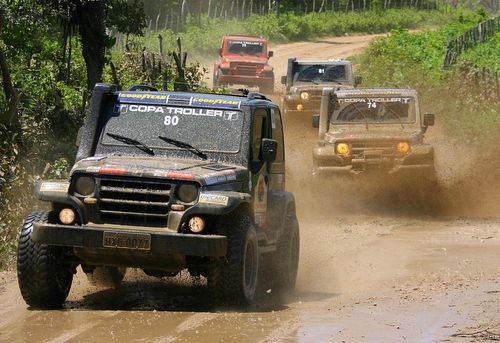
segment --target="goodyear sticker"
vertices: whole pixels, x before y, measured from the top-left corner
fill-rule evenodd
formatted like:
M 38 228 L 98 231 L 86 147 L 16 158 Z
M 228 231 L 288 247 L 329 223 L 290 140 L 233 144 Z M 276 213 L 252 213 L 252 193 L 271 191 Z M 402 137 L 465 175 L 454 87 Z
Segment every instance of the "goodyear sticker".
M 67 192 L 69 188 L 69 183 L 65 182 L 64 183 L 60 182 L 43 182 L 40 187 L 40 192 L 56 192 L 67 193 Z
M 199 197 L 199 203 L 209 204 L 227 206 L 229 200 L 228 196 L 219 195 L 217 194 L 213 194 L 201 193 Z
M 140 101 L 138 102 L 153 103 L 167 103 L 168 95 L 143 92 L 136 92 L 132 93 L 122 92 L 123 93 L 119 93 L 119 97 L 120 101 L 127 102 L 131 102 L 131 101 L 135 102 Z
M 193 97 L 191 100 L 191 106 L 210 107 L 235 108 L 240 108 L 241 102 L 242 101 L 235 100 L 231 100 L 219 98 L 209 98 Z

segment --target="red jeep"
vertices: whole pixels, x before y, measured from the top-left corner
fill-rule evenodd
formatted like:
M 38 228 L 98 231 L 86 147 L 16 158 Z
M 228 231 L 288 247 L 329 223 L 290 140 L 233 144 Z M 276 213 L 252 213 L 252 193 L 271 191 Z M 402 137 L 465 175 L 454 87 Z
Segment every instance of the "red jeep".
M 232 35 L 227 35 L 223 37 L 222 46 L 219 50 L 219 60 L 214 64 L 213 85 L 215 87 L 226 86 L 230 84 L 238 84 L 252 86 L 258 86 L 260 91 L 264 93 L 273 93 L 274 89 L 274 76 L 273 67 L 268 64 L 269 58 L 273 56 L 273 52 L 268 50 L 268 41 L 263 38 L 254 36 Z

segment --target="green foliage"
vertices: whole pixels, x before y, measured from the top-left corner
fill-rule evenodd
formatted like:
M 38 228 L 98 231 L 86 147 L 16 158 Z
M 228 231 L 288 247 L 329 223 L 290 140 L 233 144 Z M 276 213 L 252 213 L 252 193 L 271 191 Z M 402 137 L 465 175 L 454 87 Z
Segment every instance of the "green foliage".
M 484 68 L 492 72 L 500 72 L 500 32 L 497 32 L 494 36 L 488 39 L 484 44 L 480 44 L 469 50 L 460 56 L 460 60 L 468 62 L 473 64 L 481 68 Z
M 253 15 L 244 20 L 230 19 L 226 21 L 222 19 L 210 19 L 203 15 L 199 21 L 189 17 L 184 32 L 175 33 L 171 30 L 165 30 L 161 32 L 166 49 L 173 51 L 176 37 L 180 36 L 187 50 L 196 57 L 215 56 L 217 47 L 219 47 L 222 36 L 229 33 L 236 34 L 248 34 L 262 36 L 276 42 L 282 42 L 312 39 L 323 36 L 331 36 L 358 33 L 375 33 L 386 32 L 393 29 L 404 28 L 412 29 L 426 25 L 431 26 L 449 21 L 453 14 L 440 11 L 418 11 L 407 9 L 394 9 L 383 11 L 374 10 L 362 12 L 338 12 L 310 13 L 306 15 L 299 15 L 292 12 L 284 13 L 279 16 L 273 13 L 262 16 Z M 157 34 L 148 33 L 144 40 L 137 40 L 150 49 L 157 48 L 158 44 Z
M 373 41 L 363 54 L 354 59 L 360 66 L 357 71 L 363 76 L 365 86 L 373 86 L 404 87 L 415 88 L 420 92 L 424 110 L 429 110 L 437 113 L 445 127 L 455 135 L 469 139 L 486 139 L 490 136 L 482 134 L 498 127 L 498 94 L 494 94 L 497 87 L 492 88 L 477 76 L 481 73 L 465 63 L 460 63 L 451 70 L 443 70 L 442 66 L 446 44 L 449 40 L 458 36 L 484 19 L 483 13 L 473 14 L 464 12 L 454 21 L 435 31 L 411 32 L 404 30 L 393 30 L 389 36 Z M 498 34 L 487 43 L 472 49 L 463 56 L 462 60 L 497 68 L 500 54 L 498 40 L 500 36 Z

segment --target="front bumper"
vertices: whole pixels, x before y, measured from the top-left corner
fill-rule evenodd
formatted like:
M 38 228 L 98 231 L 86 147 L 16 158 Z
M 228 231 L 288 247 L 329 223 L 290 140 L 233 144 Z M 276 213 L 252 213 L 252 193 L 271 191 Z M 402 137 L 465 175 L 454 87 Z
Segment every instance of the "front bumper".
M 233 75 L 223 74 L 219 76 L 219 83 L 226 84 L 237 84 L 258 85 L 262 85 L 267 84 L 275 82 L 274 81 L 273 77 L 269 77 L 256 75 L 255 76 L 247 75 Z
M 380 171 L 392 175 L 422 175 L 428 177 L 434 177 L 435 171 L 433 149 L 427 146 L 417 149 L 404 156 L 398 156 L 375 158 L 366 156 L 362 158 L 345 159 L 334 152 L 333 146 L 316 146 L 313 151 L 314 169 L 314 173 L 320 174 L 327 173 L 346 174 L 351 173 L 356 174 Z
M 32 236 L 33 241 L 42 244 L 78 248 L 86 248 L 104 250 L 111 252 L 118 251 L 136 252 L 142 254 L 165 256 L 179 255 L 190 256 L 213 257 L 222 257 L 226 255 L 227 249 L 227 240 L 225 236 L 213 235 L 205 235 L 185 234 L 170 232 L 148 231 L 143 230 L 107 228 L 88 226 L 62 225 L 58 224 L 36 223 L 34 225 Z M 143 236 L 146 235 L 150 236 L 150 244 L 149 249 L 138 249 L 119 247 L 110 247 L 105 245 L 104 240 L 105 233 L 133 235 Z

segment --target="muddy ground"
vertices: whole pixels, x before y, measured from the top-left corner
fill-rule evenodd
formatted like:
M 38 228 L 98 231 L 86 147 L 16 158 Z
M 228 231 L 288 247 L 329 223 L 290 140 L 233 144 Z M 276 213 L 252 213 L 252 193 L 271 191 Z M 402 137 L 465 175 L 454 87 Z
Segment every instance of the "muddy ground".
M 425 194 L 416 194 L 388 179 L 356 181 L 348 180 L 330 182 L 315 192 L 308 191 L 311 160 L 311 147 L 317 137 L 308 118 L 286 118 L 287 164 L 287 187 L 296 194 L 301 232 L 301 258 L 296 292 L 284 303 L 277 301 L 271 292 L 264 295 L 257 304 L 243 311 L 212 311 L 204 306 L 203 281 L 194 280 L 183 274 L 173 279 L 161 280 L 150 278 L 137 271 L 129 271 L 121 290 L 99 289 L 89 285 L 80 269 L 64 309 L 56 311 L 36 311 L 27 309 L 18 291 L 15 272 L 0 273 L 0 342 L 129 342 L 383 342 L 483 342 L 500 340 L 500 194 L 498 164 L 495 158 L 485 159 L 480 147 L 467 148 L 441 130 L 439 125 L 429 131 L 428 139 L 436 145 L 441 187 Z M 373 36 L 359 36 L 327 39 L 320 41 L 276 46 L 273 61 L 279 75 L 284 74 L 288 56 L 315 58 L 347 57 L 361 50 Z

